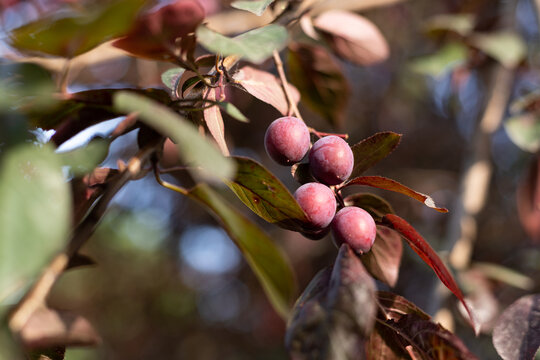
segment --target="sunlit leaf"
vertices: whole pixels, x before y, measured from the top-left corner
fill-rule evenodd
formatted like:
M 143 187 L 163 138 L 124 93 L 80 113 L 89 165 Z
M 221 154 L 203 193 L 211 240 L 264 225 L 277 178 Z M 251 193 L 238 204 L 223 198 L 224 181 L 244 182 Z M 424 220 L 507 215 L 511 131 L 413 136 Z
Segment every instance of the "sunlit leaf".
M 62 172 L 61 163 L 52 146 L 35 147 L 29 144 L 24 144 L 10 149 L 7 153 L 2 154 L 0 177 L 0 243 L 0 301 L 16 291 L 22 289 L 42 268 L 54 253 L 59 252 L 66 242 L 71 222 L 70 216 L 71 202 L 69 189 Z M 0 307 L 0 311 L 7 310 Z
M 24 346 L 29 349 L 47 349 L 59 346 L 89 346 L 98 344 L 100 341 L 100 337 L 89 322 L 82 316 L 63 311 L 61 312 L 46 308 L 38 308 L 31 316 L 22 329 L 20 335 L 21 340 Z
M 523 114 L 514 116 L 508 119 L 504 123 L 504 127 L 508 135 L 514 144 L 523 150 L 528 152 L 535 153 L 540 149 L 540 118 L 536 113 L 528 112 Z
M 511 69 L 516 67 L 525 57 L 527 53 L 527 47 L 523 39 L 517 33 L 505 31 L 500 32 L 482 33 L 476 33 L 471 36 L 470 40 L 471 44 L 483 52 L 496 60 L 504 66 Z
M 156 11 L 142 15 L 136 20 L 125 36 L 113 42 L 113 46 L 117 47 L 126 51 L 135 56 L 151 59 L 159 60 L 174 61 L 178 56 L 174 53 L 180 49 L 185 52 L 189 52 L 193 50 L 195 45 L 194 41 L 190 36 L 204 19 L 205 15 L 205 11 L 199 1 L 193 0 L 178 0 L 161 7 Z
M 444 33 L 450 31 L 458 34 L 462 36 L 467 36 L 474 30 L 475 20 L 474 14 L 465 14 L 461 13 L 459 14 L 443 14 L 435 16 L 427 20 L 424 27 L 426 32 L 433 34 Z
M 166 107 L 143 96 L 127 92 L 120 92 L 114 96 L 114 106 L 119 112 L 130 113 L 136 112 L 142 121 L 143 121 L 163 135 L 171 138 L 177 145 L 180 157 L 184 160 L 186 164 L 193 167 L 191 171 L 196 176 L 203 179 L 215 181 L 226 179 L 233 177 L 235 172 L 235 165 L 233 161 L 228 158 L 223 157 L 216 146 L 207 139 L 200 135 L 196 127 L 183 118 Z
M 224 55 L 237 55 L 253 63 L 261 63 L 272 55 L 273 50 L 279 51 L 285 47 L 288 37 L 287 31 L 283 26 L 273 24 L 258 28 L 232 38 L 227 37 L 211 30 L 205 26 L 198 26 L 196 33 L 199 43 L 212 52 Z
M 493 343 L 499 355 L 505 360 L 532 360 L 540 347 L 540 316 L 540 294 L 535 294 L 522 297 L 516 301 L 505 310 L 499 318 L 493 332 Z
M 286 319 L 290 311 L 290 306 L 296 294 L 296 284 L 294 274 L 290 265 L 279 249 L 274 244 L 271 239 L 254 224 L 242 215 L 210 188 L 204 185 L 199 185 L 189 191 L 189 196 L 201 202 L 211 210 L 222 224 L 229 235 L 239 248 L 247 262 L 255 273 L 262 285 L 270 301 L 278 313 Z
M 346 110 L 350 95 L 350 87 L 348 82 L 342 71 L 341 67 L 325 48 L 318 46 L 313 46 L 297 44 L 290 44 L 288 61 L 290 73 L 290 81 L 297 87 L 301 94 L 302 102 L 328 120 L 333 126 L 338 128 L 343 126 Z
M 299 231 L 303 226 L 309 222 L 305 214 L 289 191 L 281 182 L 281 181 L 260 164 L 251 159 L 243 157 L 233 157 L 237 165 L 237 172 L 235 177 L 227 184 L 239 198 L 245 204 L 255 213 L 267 221 L 287 229 Z
M 261 16 L 270 4 L 274 3 L 274 0 L 238 0 L 232 2 L 231 5 L 233 7 L 241 10 L 245 10 L 255 14 L 258 16 Z
M 402 135 L 392 132 L 382 132 L 373 135 L 352 146 L 351 149 L 354 155 L 354 166 L 350 178 L 354 178 L 359 176 L 378 162 L 388 156 L 398 145 Z
M 346 206 L 354 206 L 359 207 L 367 211 L 376 221 L 380 221 L 384 215 L 395 212 L 388 202 L 382 198 L 373 194 L 367 193 L 357 193 L 352 195 L 348 196 L 344 199 Z
M 94 4 L 94 8 L 59 15 L 55 14 L 49 17 L 43 18 L 13 30 L 9 37 L 11 45 L 21 50 L 37 52 L 70 58 L 83 53 L 106 41 L 124 34 L 128 31 L 133 21 L 145 2 L 144 0 L 118 0 L 110 2 L 103 2 L 98 6 Z
M 278 110 L 281 114 L 286 115 L 289 113 L 289 104 L 280 81 L 277 77 L 270 73 L 248 66 L 243 66 L 239 71 L 234 74 L 233 79 L 236 81 L 236 85 L 258 99 L 271 105 Z M 297 89 L 293 86 L 289 84 L 289 92 L 296 104 L 300 99 L 300 95 Z
M 352 12 L 344 11 L 336 9 L 324 12 L 314 19 L 314 25 L 316 29 L 322 32 L 335 54 L 344 59 L 352 62 L 358 65 L 367 66 L 378 63 L 387 59 L 389 55 L 389 48 L 388 44 L 378 28 L 368 19 Z
M 169 69 L 168 70 L 161 74 L 161 79 L 164 85 L 168 88 L 174 92 L 172 93 L 176 92 L 176 90 L 178 86 L 178 81 L 183 73 L 184 73 L 185 69 L 178 67 Z
M 221 101 L 218 105 L 223 110 L 230 116 L 236 120 L 247 123 L 249 120 L 236 106 L 229 102 L 225 101 Z
M 479 324 L 473 315 L 472 311 L 465 301 L 463 294 L 451 274 L 437 254 L 425 239 L 408 223 L 397 215 L 392 214 L 384 215 L 383 223 L 393 229 L 400 233 L 410 246 L 421 258 L 426 264 L 430 266 L 441 281 L 458 299 L 464 306 L 469 316 L 469 322 L 477 334 L 479 330 Z
M 410 64 L 410 69 L 415 72 L 425 75 L 436 77 L 443 75 L 447 71 L 452 69 L 464 63 L 467 57 L 467 48 L 462 43 L 448 43 L 433 54 L 414 59 Z
M 360 185 L 370 186 L 395 192 L 403 194 L 421 202 L 425 205 L 439 212 L 445 213 L 449 211 L 445 208 L 437 207 L 431 197 L 427 195 L 417 192 L 401 184 L 396 181 L 383 177 L 379 176 L 362 176 L 353 179 L 346 182 L 343 186 Z
M 216 142 L 219 148 L 224 156 L 228 156 L 230 155 L 225 138 L 225 129 L 223 120 L 219 106 L 214 105 L 208 107 L 203 110 L 203 118 L 210 133 Z M 209 101 L 216 102 L 216 88 L 208 88 L 204 96 L 204 99 Z
M 370 251 L 360 257 L 367 271 L 373 276 L 379 280 L 387 284 L 391 287 L 394 287 L 398 279 L 399 271 L 403 249 L 402 241 L 400 235 L 396 232 L 388 228 L 381 226 L 377 226 L 377 237 Z
M 308 286 L 297 302 L 287 328 L 285 342 L 292 359 L 361 359 L 365 352 L 364 344 L 368 335 L 373 329 L 376 311 L 375 298 L 375 285 L 373 280 L 366 271 L 358 258 L 347 245 L 342 245 L 333 268 L 328 268 L 318 273 Z
M 63 166 L 69 166 L 71 173 L 75 176 L 80 176 L 90 172 L 106 158 L 111 140 L 104 139 L 97 137 L 92 140 L 86 145 L 71 151 L 59 153 L 58 154 L 61 160 Z

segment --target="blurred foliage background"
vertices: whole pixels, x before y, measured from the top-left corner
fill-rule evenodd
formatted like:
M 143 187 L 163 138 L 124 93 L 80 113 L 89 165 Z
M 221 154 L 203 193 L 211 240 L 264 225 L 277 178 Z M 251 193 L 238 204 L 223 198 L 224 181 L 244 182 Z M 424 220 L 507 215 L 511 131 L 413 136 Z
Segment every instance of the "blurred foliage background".
M 98 265 L 67 272 L 54 288 L 49 301 L 53 308 L 74 310 L 86 316 L 102 336 L 102 343 L 95 348 L 69 348 L 67 359 L 286 359 L 283 341 L 285 325 L 269 304 L 258 282 L 224 231 L 202 208 L 183 197 L 158 186 L 151 176 L 130 183 L 117 195 L 99 229 L 82 251 L 96 261 Z M 369 171 L 370 175 L 385 175 L 432 196 L 437 204 L 448 208 L 451 214 L 440 214 L 398 194 L 369 190 L 388 199 L 398 213 L 417 228 L 445 260 L 449 258 L 458 228 L 465 169 L 473 160 L 479 125 L 490 95 L 495 58 L 477 59 L 478 54 L 468 52 L 466 59 L 457 58 L 458 65 L 448 59 L 432 58 L 449 40 L 462 39 L 450 32 L 431 34 L 426 29 L 427 20 L 441 14 L 474 14 L 478 30 L 490 31 L 502 25 L 517 32 L 527 47 L 526 57 L 512 69 L 514 76 L 509 88 L 513 101 L 539 88 L 540 33 L 534 0 L 501 1 L 485 0 L 412 0 L 383 5 L 375 1 L 360 12 L 375 23 L 389 42 L 391 54 L 389 60 L 371 67 L 358 67 L 339 61 L 351 88 L 342 131 L 350 133 L 350 145 L 378 131 L 393 131 L 404 134 L 400 146 L 391 156 Z M 485 190 L 481 186 L 473 191 L 487 191 L 486 204 L 477 215 L 470 265 L 457 276 L 466 295 L 479 298 L 488 323 L 520 295 L 539 291 L 540 265 L 539 241 L 523 230 L 518 217 L 516 191 L 537 156 L 516 146 L 502 125 L 489 138 L 488 149 L 494 172 Z M 396 291 L 456 331 L 473 352 L 484 360 L 497 357 L 488 333 L 475 338 L 440 285 L 434 273 L 411 251 L 405 250 Z M 171 64 L 132 58 L 102 46 L 86 55 L 82 64 L 69 74 L 69 91 L 108 87 L 163 87 L 160 76 Z M 265 165 L 293 191 L 297 186 L 286 168 L 274 164 L 263 151 L 264 130 L 279 114 L 274 108 L 234 89 L 229 97 L 252 122 L 245 124 L 225 117 L 227 142 L 233 154 L 250 156 Z M 318 270 L 332 262 L 337 252 L 329 236 L 317 242 L 267 224 L 244 208 L 229 192 L 224 194 L 271 235 L 291 260 L 302 290 Z M 10 30 L 49 11 L 59 11 L 71 1 L 2 1 L 1 28 L 4 41 Z M 126 160 L 136 152 L 135 132 L 114 141 L 103 166 L 115 167 L 118 159 Z M 301 104 L 300 110 L 309 125 L 323 132 L 333 130 L 323 118 Z M 117 122 L 113 120 L 87 130 L 81 137 L 63 145 L 66 149 L 82 143 L 94 133 L 109 133 Z M 228 1 L 201 0 L 210 19 L 230 9 Z M 1 118 L 0 135 L 4 147 L 19 131 L 7 117 Z M 33 141 L 45 141 L 52 133 L 36 131 L 24 136 Z M 0 46 L 3 58 L 15 58 L 18 54 L 3 41 Z M 43 66 L 59 72 L 59 64 L 52 59 Z M 440 308 L 451 310 L 456 321 L 451 323 Z M 164 165 L 173 166 L 178 159 L 165 156 Z M 430 66 L 438 69 L 434 75 L 424 75 Z M 275 72 L 270 60 L 261 67 Z M 486 263 L 504 266 L 490 268 Z

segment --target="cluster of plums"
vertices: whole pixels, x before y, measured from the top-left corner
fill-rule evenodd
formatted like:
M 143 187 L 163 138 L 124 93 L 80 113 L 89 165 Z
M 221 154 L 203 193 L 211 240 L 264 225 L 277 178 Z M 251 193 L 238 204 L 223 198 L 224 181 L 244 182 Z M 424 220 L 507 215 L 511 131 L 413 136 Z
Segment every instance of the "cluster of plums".
M 336 212 L 337 206 L 335 193 L 329 186 L 340 184 L 348 179 L 352 172 L 354 164 L 354 156 L 350 147 L 344 140 L 337 136 L 332 135 L 323 137 L 316 141 L 310 149 L 311 142 L 309 130 L 303 121 L 295 117 L 288 116 L 279 118 L 272 122 L 265 133 L 265 147 L 268 154 L 273 160 L 282 165 L 290 166 L 301 161 L 308 153 L 310 172 L 318 182 L 309 182 L 299 187 L 293 195 L 306 214 L 314 234 L 325 234 L 331 229 L 335 241 L 338 246 L 345 242 L 358 253 L 363 253 L 369 251 L 376 237 L 376 225 L 369 213 L 359 207 L 349 206 L 343 208 Z

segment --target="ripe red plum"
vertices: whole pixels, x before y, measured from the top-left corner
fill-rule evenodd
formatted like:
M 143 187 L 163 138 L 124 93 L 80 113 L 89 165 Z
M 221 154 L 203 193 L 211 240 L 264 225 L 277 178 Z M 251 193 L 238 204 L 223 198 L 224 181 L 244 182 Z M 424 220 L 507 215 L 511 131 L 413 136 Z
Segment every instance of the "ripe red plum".
M 335 216 L 331 226 L 334 239 L 338 246 L 346 242 L 356 253 L 364 253 L 370 250 L 376 238 L 376 225 L 374 220 L 368 212 L 358 207 L 350 206 L 339 210 Z
M 309 149 L 310 145 L 310 136 L 308 128 L 303 121 L 295 117 L 288 116 L 276 119 L 271 123 L 266 132 L 264 142 L 267 153 L 277 163 L 283 165 L 291 165 L 300 161 L 305 156 Z
M 314 177 L 321 182 L 328 185 L 336 185 L 341 183 L 348 179 L 352 172 L 354 161 L 354 156 L 350 147 L 344 140 L 337 136 L 331 135 L 322 138 L 315 142 L 309 154 L 310 169 Z
M 322 184 L 314 182 L 307 183 L 299 187 L 294 194 L 295 198 L 308 217 L 311 226 L 315 229 L 322 229 L 329 226 L 336 212 L 336 200 L 333 191 L 328 187 Z

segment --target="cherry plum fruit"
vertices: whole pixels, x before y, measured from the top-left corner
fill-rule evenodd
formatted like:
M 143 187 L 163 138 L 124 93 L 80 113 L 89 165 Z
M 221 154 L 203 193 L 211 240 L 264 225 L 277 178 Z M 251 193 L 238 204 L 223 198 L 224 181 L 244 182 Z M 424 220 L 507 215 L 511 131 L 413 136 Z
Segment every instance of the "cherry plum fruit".
M 368 212 L 358 207 L 350 206 L 339 210 L 335 216 L 331 226 L 334 239 L 338 246 L 346 242 L 356 253 L 364 253 L 370 250 L 376 238 L 376 225 L 374 220 Z
M 311 226 L 315 229 L 322 229 L 328 227 L 332 221 L 336 211 L 336 200 L 333 191 L 328 187 L 322 184 L 314 182 L 307 183 L 299 187 L 294 194 L 295 198 L 308 217 Z
M 354 156 L 350 147 L 344 140 L 337 136 L 332 135 L 321 138 L 314 143 L 309 155 L 310 170 L 314 177 L 321 182 L 330 185 L 336 185 L 341 183 L 348 179 L 352 172 L 354 164 Z
M 309 149 L 310 145 L 310 136 L 308 128 L 303 121 L 295 117 L 288 116 L 276 119 L 271 123 L 266 132 L 264 140 L 265 148 L 269 156 L 277 163 L 283 165 L 291 165 L 300 161 L 305 156 Z

